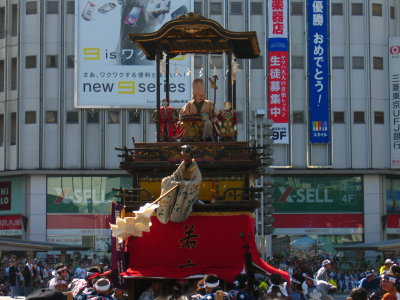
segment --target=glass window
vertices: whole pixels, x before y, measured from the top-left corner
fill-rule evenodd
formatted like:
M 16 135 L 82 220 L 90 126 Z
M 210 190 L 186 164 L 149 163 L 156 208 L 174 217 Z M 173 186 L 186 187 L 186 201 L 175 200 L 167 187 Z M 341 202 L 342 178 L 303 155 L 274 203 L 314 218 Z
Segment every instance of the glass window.
M 382 111 L 375 111 L 374 114 L 374 123 L 377 124 L 384 124 L 384 112 Z
M 48 0 L 46 4 L 47 5 L 46 8 L 46 13 L 49 14 L 58 14 L 58 8 L 59 10 L 58 1 L 50 1 Z
M 391 6 L 390 7 L 390 17 L 391 19 L 395 19 L 395 7 Z
M 26 15 L 35 14 L 37 14 L 37 2 L 35 1 L 29 1 L 27 2 L 26 3 Z
M 292 2 L 291 5 L 291 15 L 296 16 L 303 16 L 304 12 L 303 11 L 303 2 Z
M 99 123 L 99 112 L 97 111 L 92 110 L 87 112 L 87 123 L 90 124 L 95 124 Z
M 251 15 L 262 15 L 263 13 L 263 3 L 261 2 L 251 2 L 250 5 L 250 11 Z
M 250 60 L 251 68 L 252 69 L 263 69 L 264 67 L 264 58 L 263 56 L 259 56 L 259 57 Z
M 68 55 L 66 59 L 66 67 L 69 68 L 74 68 L 74 55 Z
M 16 90 L 18 82 L 17 81 L 18 75 L 17 62 L 17 58 L 11 58 L 11 87 L 10 85 L 11 90 Z
M 332 15 L 343 15 L 343 4 L 341 3 L 332 3 L 331 6 Z
M 57 123 L 57 111 L 46 111 L 46 115 L 45 113 L 46 119 L 46 123 Z
M 5 36 L 5 9 L 4 7 L 0 7 L 0 37 L 2 40 Z
M 231 2 L 230 7 L 230 11 L 231 15 L 242 15 L 243 11 L 242 13 L 242 2 Z
M 12 112 L 11 115 L 11 124 L 10 141 L 10 145 L 16 145 L 17 137 L 17 116 L 16 112 Z
M 352 15 L 358 16 L 362 16 L 363 14 L 363 3 L 352 3 L 351 10 Z
M 0 146 L 3 146 L 4 144 L 4 114 L 0 114 Z
M 302 124 L 304 123 L 304 112 L 302 111 L 294 111 L 293 114 L 293 123 Z
M 49 68 L 57 68 L 58 66 L 58 56 L 56 55 L 47 55 L 46 60 L 46 67 Z
M 141 122 L 140 116 L 140 112 L 136 111 L 129 111 L 128 114 L 128 119 L 129 119 L 128 121 L 130 124 L 139 123 Z
M 345 123 L 345 116 L 344 111 L 335 111 L 333 114 L 333 122 L 336 123 Z
M 354 123 L 357 124 L 364 124 L 365 122 L 365 113 L 362 111 L 355 111 L 354 114 Z
M 75 2 L 73 1 L 67 1 L 67 14 L 75 14 Z
M 382 4 L 374 3 L 372 5 L 372 15 L 375 16 L 382 16 Z
M 344 57 L 342 56 L 333 56 L 332 59 L 332 68 L 335 69 L 344 69 Z
M 113 124 L 121 123 L 120 122 L 120 111 L 110 111 L 112 110 L 108 111 L 108 123 Z
M 364 69 L 364 57 L 362 56 L 355 56 L 353 57 L 352 58 L 352 68 L 355 69 Z
M 5 69 L 4 60 L 0 60 L 0 92 L 4 92 L 5 86 Z
M 373 57 L 373 69 L 378 70 L 383 70 L 383 57 Z
M 13 36 L 17 36 L 18 32 L 18 8 L 17 4 L 13 4 L 12 7 L 12 12 L 11 29 L 11 35 Z
M 194 12 L 198 14 L 202 14 L 202 2 L 195 2 L 194 5 Z
M 291 61 L 292 59 L 291 63 L 292 69 L 304 69 L 304 57 L 302 56 L 292 56 Z
M 25 111 L 25 124 L 35 124 L 36 122 L 36 111 Z
M 36 56 L 34 55 L 30 55 L 32 56 L 26 56 L 25 63 L 25 68 L 36 68 Z
M 78 111 L 67 111 L 66 116 L 66 123 L 69 124 L 74 124 L 79 123 L 79 115 Z
M 202 56 L 198 55 L 195 55 L 194 58 L 194 68 L 196 68 L 200 69 L 203 65 Z
M 223 64 L 222 61 L 222 56 L 212 55 L 211 58 L 211 67 L 212 69 L 215 65 L 216 68 L 221 69 Z
M 210 5 L 210 14 L 213 14 L 218 15 L 222 14 L 222 3 L 220 2 L 211 2 Z

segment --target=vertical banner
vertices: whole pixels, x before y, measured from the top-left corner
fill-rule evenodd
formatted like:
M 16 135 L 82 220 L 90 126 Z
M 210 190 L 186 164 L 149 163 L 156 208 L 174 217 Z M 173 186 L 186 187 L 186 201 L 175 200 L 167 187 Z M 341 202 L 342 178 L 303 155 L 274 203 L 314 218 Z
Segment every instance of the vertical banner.
M 330 143 L 330 138 L 329 121 L 330 109 L 329 66 L 329 16 L 328 12 L 329 6 L 329 0 L 308 0 L 307 5 L 308 33 L 309 88 L 309 115 L 310 137 L 310 143 Z
M 268 77 L 267 92 L 268 98 L 267 102 L 268 106 L 268 118 L 274 121 L 272 128 L 274 131 L 272 138 L 276 144 L 289 144 L 289 90 L 288 67 L 289 63 L 288 58 L 288 7 L 287 0 L 268 0 L 268 39 L 267 43 L 268 53 L 268 59 L 267 63 Z
M 155 61 L 147 60 L 143 52 L 132 43 L 129 38 L 130 33 L 140 34 L 154 32 L 167 22 L 177 18 L 192 10 L 192 0 L 165 0 L 161 1 L 147 0 L 128 0 L 120 1 L 98 0 L 81 0 L 75 2 L 75 107 L 82 108 L 154 108 L 156 101 L 156 72 Z M 191 83 L 190 75 L 186 75 L 187 70 L 191 68 L 191 59 L 187 56 L 179 56 L 170 61 L 174 71 L 170 75 L 170 104 L 175 107 L 181 107 L 190 99 Z M 166 91 L 165 76 L 162 80 L 162 91 Z
M 389 38 L 389 56 L 390 88 L 390 136 L 391 162 L 391 168 L 400 168 L 400 37 Z
M 126 271 L 127 265 L 126 267 L 125 254 L 125 242 L 119 243 L 115 237 L 111 237 L 111 243 L 112 275 L 113 283 L 116 288 L 126 289 L 126 285 L 124 279 L 120 274 Z M 123 205 L 113 202 L 112 203 L 112 212 L 111 223 L 114 224 L 116 223 L 116 219 L 120 216 L 123 209 Z

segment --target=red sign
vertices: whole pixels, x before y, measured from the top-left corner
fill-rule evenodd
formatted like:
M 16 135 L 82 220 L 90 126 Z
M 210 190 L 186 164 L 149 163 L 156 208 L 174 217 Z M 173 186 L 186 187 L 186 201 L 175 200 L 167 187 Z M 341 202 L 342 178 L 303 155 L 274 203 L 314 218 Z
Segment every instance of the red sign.
M 215 274 L 222 279 L 232 283 L 235 276 L 243 271 L 246 265 L 246 258 L 251 258 L 253 264 L 269 273 L 277 273 L 289 281 L 288 273 L 276 269 L 270 266 L 260 258 L 254 238 L 254 220 L 249 214 L 235 214 L 229 215 L 225 214 L 211 215 L 191 215 L 186 221 L 177 223 L 171 222 L 165 225 L 161 223 L 153 216 L 150 232 L 145 232 L 142 237 L 128 239 L 129 267 L 125 275 L 129 276 L 160 277 L 175 279 L 198 275 Z
M 398 214 L 389 214 L 387 215 L 386 224 L 386 233 L 391 234 L 400 234 L 400 215 Z
M 22 235 L 23 222 L 22 221 L 22 216 L 0 216 L 0 235 L 3 236 L 9 236 Z
M 289 93 L 288 82 L 288 51 L 270 51 L 268 55 L 268 69 L 269 67 L 268 76 L 268 117 L 276 123 L 288 123 L 289 117 L 289 110 L 288 97 Z
M 11 210 L 11 182 L 0 182 L 0 210 Z
M 353 214 L 273 214 L 275 220 L 273 224 L 276 234 L 359 234 L 363 233 L 363 215 L 360 213 L 355 213 Z

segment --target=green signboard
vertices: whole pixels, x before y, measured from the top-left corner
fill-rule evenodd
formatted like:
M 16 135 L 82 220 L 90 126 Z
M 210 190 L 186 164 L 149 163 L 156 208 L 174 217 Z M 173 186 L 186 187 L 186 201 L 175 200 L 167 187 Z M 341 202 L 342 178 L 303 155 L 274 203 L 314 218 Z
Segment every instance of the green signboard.
M 128 176 L 120 177 L 112 177 L 100 176 L 96 177 L 84 176 L 78 176 L 72 177 L 65 176 L 61 177 L 48 177 L 47 182 L 47 213 L 62 213 L 66 214 L 71 213 L 111 213 L 111 201 L 116 194 L 111 188 L 131 188 L 132 179 Z
M 345 177 L 323 176 L 318 177 L 300 176 L 295 177 L 275 177 L 274 189 L 275 211 L 282 213 L 291 212 L 295 213 L 314 212 L 363 212 L 363 190 L 361 177 Z

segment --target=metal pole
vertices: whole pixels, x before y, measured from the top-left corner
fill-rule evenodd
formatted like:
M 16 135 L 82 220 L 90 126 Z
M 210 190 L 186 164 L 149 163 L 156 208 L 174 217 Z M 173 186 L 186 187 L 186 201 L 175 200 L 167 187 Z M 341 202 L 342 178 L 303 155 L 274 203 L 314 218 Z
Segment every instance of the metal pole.
M 169 88 L 170 84 L 170 56 L 171 55 L 167 54 L 166 63 L 166 77 L 164 91 L 165 89 L 166 98 L 169 99 L 170 99 L 169 93 L 170 94 Z
M 161 96 L 160 87 L 160 75 L 161 77 L 160 70 L 160 52 L 157 52 L 156 59 L 156 94 L 157 100 L 156 98 L 157 114 L 157 119 L 156 130 L 157 142 L 160 142 L 160 121 L 161 117 L 160 106 L 160 94 Z

